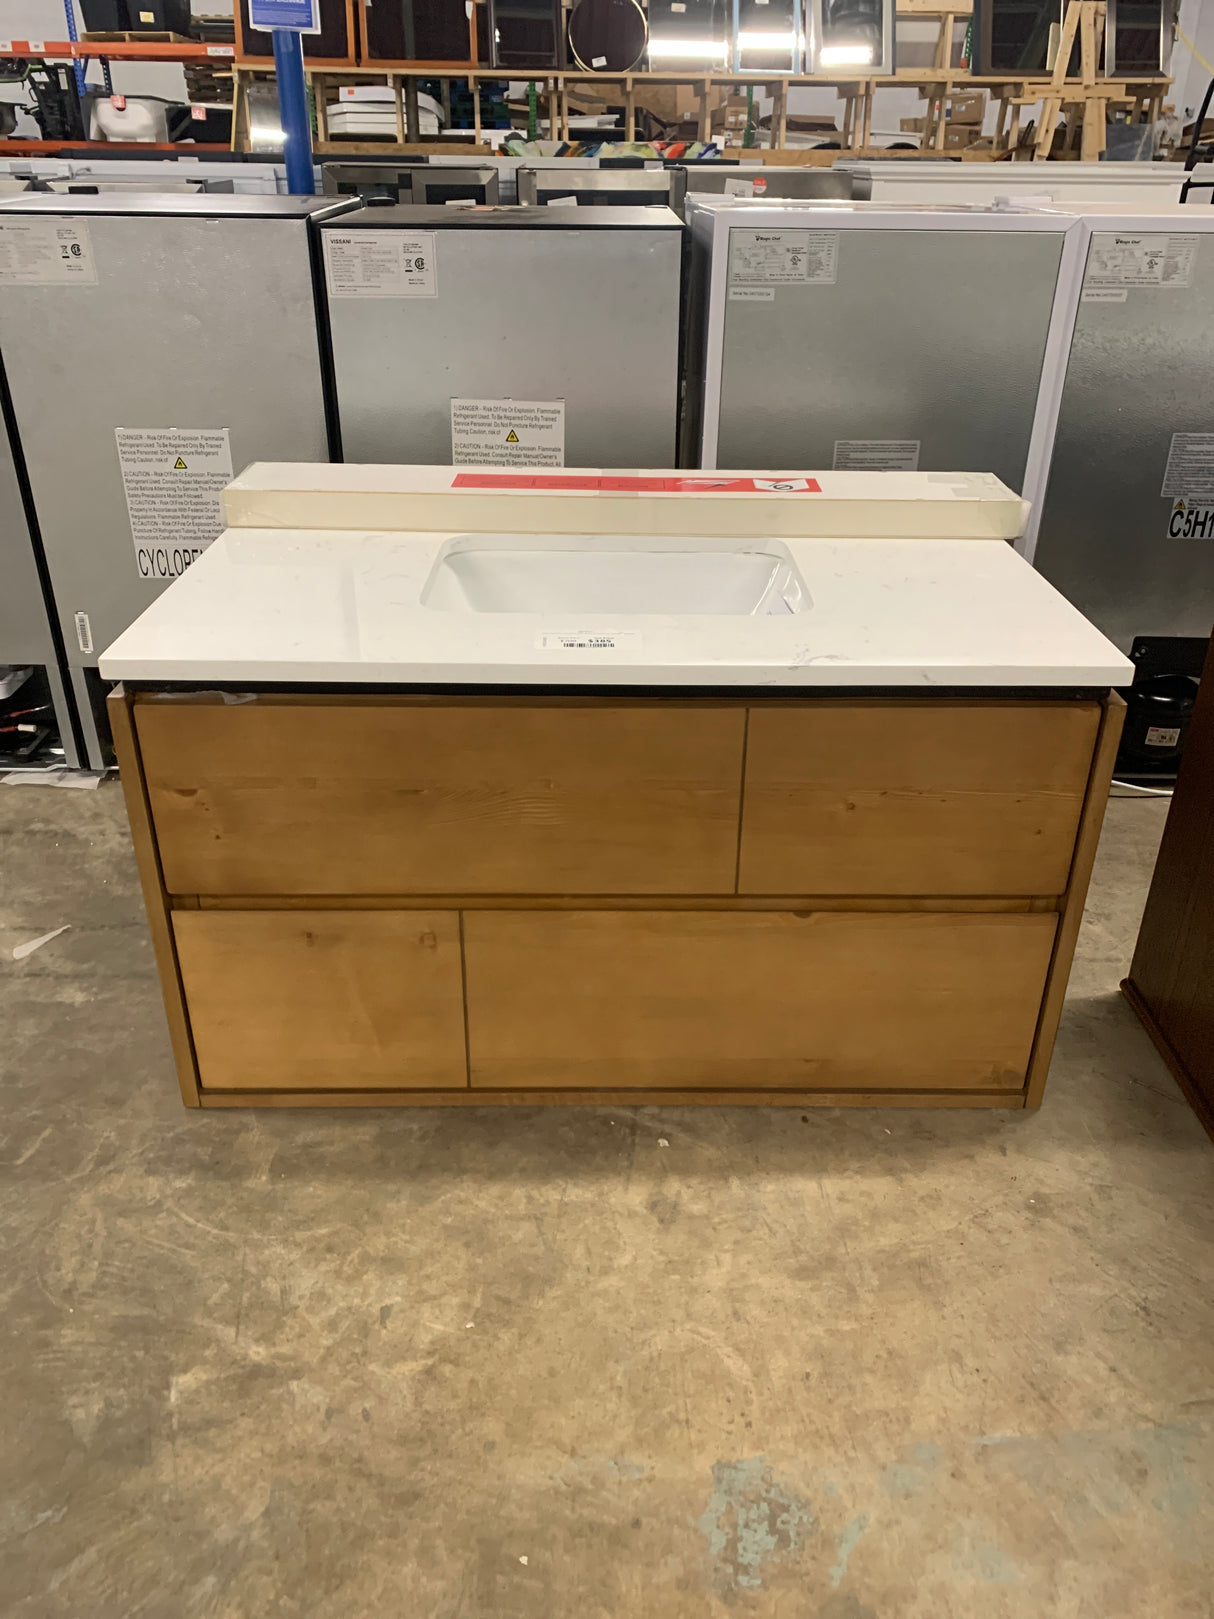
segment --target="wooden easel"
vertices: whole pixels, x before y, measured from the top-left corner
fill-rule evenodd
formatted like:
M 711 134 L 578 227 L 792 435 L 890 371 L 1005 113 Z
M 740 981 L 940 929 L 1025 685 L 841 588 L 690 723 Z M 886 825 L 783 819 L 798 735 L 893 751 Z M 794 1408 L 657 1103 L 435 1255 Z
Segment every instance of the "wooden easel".
M 952 68 L 954 25 L 958 19 L 964 20 L 972 17 L 974 0 L 896 0 L 896 16 L 924 20 L 934 18 L 938 20 L 939 28 L 933 63 L 934 69 L 947 71 Z
M 1048 157 L 1053 143 L 1056 122 L 1064 105 L 1073 106 L 1081 123 L 1081 160 L 1095 162 L 1106 147 L 1107 101 L 1117 93 L 1109 83 L 1098 76 L 1101 71 L 1100 56 L 1106 25 L 1106 0 L 1068 0 L 1049 89 L 1043 101 L 1036 139 L 1037 158 Z M 1067 73 L 1077 32 L 1080 40 L 1080 83 L 1077 93 L 1066 85 Z

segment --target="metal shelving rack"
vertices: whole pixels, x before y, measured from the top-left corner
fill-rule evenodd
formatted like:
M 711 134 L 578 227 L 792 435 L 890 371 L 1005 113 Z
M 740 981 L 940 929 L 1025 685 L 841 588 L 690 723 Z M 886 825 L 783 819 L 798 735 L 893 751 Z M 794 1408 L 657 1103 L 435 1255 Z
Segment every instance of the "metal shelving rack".
M 91 61 L 158 62 L 233 62 L 236 48 L 230 44 L 213 44 L 185 39 L 147 41 L 112 38 L 104 40 L 30 40 L 0 38 L 0 57 L 70 63 Z M 0 140 L 0 156 L 30 156 L 71 151 L 87 152 L 101 149 L 113 151 L 119 143 L 9 139 Z M 142 154 L 185 152 L 203 154 L 229 150 L 222 144 L 189 142 L 169 144 L 137 143 L 137 153 Z

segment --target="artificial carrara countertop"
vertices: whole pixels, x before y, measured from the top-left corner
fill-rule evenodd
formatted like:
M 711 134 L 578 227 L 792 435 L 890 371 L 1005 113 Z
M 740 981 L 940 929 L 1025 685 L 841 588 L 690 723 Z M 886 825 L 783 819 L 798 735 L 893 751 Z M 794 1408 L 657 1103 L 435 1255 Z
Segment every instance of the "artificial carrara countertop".
M 799 610 L 777 614 L 705 614 L 455 611 L 422 603 L 443 556 L 472 536 L 457 520 L 445 531 L 241 527 L 227 530 L 100 658 L 104 678 L 157 683 L 352 685 L 515 685 L 527 687 L 910 688 L 921 692 L 962 688 L 1102 688 L 1130 683 L 1134 666 L 1003 539 L 794 537 L 782 525 L 780 541 L 808 593 Z M 516 532 L 486 541 L 525 549 L 527 536 Z M 593 536 L 580 535 L 568 544 L 595 546 Z

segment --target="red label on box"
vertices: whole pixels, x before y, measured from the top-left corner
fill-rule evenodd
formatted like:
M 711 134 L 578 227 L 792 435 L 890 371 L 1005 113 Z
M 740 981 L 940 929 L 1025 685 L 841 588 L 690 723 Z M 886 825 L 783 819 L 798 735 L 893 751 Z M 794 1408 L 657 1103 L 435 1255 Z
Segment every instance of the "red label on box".
M 752 493 L 765 492 L 788 493 L 821 493 L 820 485 L 815 479 L 793 474 L 760 479 L 710 475 L 655 477 L 611 475 L 476 473 L 461 473 L 454 477 L 451 488 L 494 490 L 564 490 L 637 493 Z

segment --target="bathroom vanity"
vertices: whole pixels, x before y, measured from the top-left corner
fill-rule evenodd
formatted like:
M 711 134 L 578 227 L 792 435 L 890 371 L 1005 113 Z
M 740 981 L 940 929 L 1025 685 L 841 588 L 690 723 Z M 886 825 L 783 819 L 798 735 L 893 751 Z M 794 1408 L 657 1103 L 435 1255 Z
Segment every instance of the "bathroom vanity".
M 253 466 L 225 494 L 230 528 L 102 657 L 115 734 L 184 1099 L 191 1107 L 679 1101 L 1035 1107 L 1040 1102 L 1106 797 L 1131 664 L 1013 551 L 1023 503 L 985 474 L 692 474 L 334 466 Z

